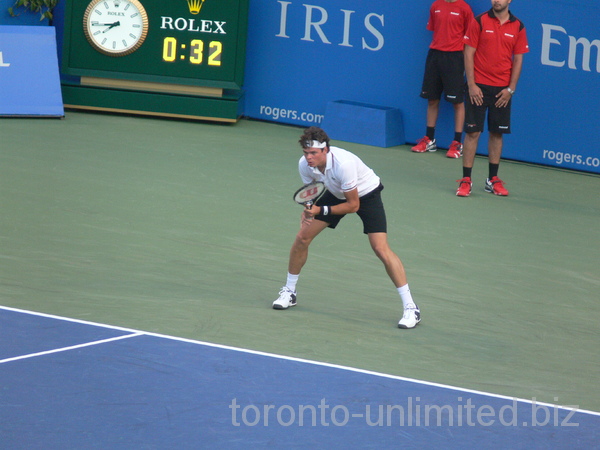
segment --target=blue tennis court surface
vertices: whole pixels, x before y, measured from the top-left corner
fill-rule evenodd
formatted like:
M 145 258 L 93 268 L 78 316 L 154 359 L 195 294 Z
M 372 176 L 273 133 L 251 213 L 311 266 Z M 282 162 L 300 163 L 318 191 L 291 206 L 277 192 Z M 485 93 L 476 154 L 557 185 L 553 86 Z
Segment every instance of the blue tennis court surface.
M 6 308 L 0 308 L 0 447 L 8 449 L 61 448 L 304 448 L 389 448 L 402 446 L 408 448 L 600 448 L 600 413 L 580 410 L 576 407 L 537 404 L 533 399 L 519 400 L 336 366 L 266 354 Z

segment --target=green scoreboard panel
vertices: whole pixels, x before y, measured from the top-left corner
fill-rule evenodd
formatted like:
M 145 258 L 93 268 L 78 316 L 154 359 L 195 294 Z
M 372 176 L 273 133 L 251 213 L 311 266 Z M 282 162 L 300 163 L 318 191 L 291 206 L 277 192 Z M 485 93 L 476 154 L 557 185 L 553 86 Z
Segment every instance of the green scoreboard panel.
M 62 68 L 63 74 L 79 77 L 79 82 L 63 80 L 63 98 L 66 107 L 94 110 L 236 122 L 243 112 L 243 79 L 249 0 L 74 0 L 66 2 L 65 29 Z
M 242 89 L 249 0 L 74 0 L 66 2 L 65 30 L 62 69 L 64 74 L 97 79 L 127 80 L 155 85 L 152 90 L 160 90 L 160 83 L 172 85 L 197 86 L 226 89 Z

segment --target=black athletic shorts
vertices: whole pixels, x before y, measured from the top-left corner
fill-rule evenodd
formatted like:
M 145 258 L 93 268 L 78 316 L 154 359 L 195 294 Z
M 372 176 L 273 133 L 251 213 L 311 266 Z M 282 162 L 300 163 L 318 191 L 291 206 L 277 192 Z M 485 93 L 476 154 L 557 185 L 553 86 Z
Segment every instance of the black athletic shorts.
M 511 111 L 512 99 L 509 102 L 506 107 L 496 107 L 495 104 L 497 100 L 496 95 L 507 87 L 501 87 L 478 84 L 483 93 L 483 105 L 479 106 L 471 103 L 467 87 L 467 92 L 465 106 L 465 133 L 484 132 L 484 125 L 487 111 L 488 127 L 488 131 L 503 134 L 510 134 Z
M 436 100 L 441 98 L 444 92 L 444 99 L 453 104 L 458 104 L 464 101 L 465 84 L 464 73 L 464 57 L 462 51 L 451 52 L 429 49 L 427 56 L 421 93 L 420 97 L 430 100 Z
M 381 197 L 381 192 L 384 188 L 381 183 L 377 188 L 360 198 L 360 206 L 357 214 L 361 219 L 363 223 L 363 231 L 365 234 L 381 232 L 387 233 L 387 225 L 386 216 L 383 203 Z M 347 200 L 340 200 L 327 190 L 320 199 L 316 203 L 317 206 L 331 206 L 343 203 Z M 340 221 L 346 215 L 329 215 L 316 215 L 315 218 L 328 223 L 328 227 L 334 229 Z

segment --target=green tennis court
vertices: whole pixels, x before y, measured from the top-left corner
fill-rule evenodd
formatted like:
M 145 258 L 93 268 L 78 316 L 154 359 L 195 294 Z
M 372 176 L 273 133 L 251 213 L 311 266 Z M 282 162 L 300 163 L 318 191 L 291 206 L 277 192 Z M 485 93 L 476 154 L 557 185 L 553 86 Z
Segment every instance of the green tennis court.
M 290 197 L 300 183 L 297 168 L 300 128 L 246 120 L 230 125 L 69 112 L 64 120 L 0 119 L 0 305 L 352 367 L 482 391 L 599 411 L 600 347 L 600 258 L 600 177 L 506 161 L 500 169 L 511 195 L 503 199 L 483 192 L 488 160 L 476 159 L 473 194 L 468 199 L 454 196 L 461 161 L 446 159 L 443 152 L 421 155 L 410 152 L 408 146 L 380 148 L 341 142 L 333 142 L 359 155 L 383 180 L 391 246 L 404 261 L 414 297 L 421 309 L 423 321 L 415 330 L 399 330 L 396 325 L 401 313 L 401 301 L 372 251 L 356 217 L 347 217 L 335 231 L 326 230 L 315 242 L 298 287 L 298 307 L 287 311 L 273 311 L 270 306 L 285 279 L 289 247 L 298 228 L 300 209 Z

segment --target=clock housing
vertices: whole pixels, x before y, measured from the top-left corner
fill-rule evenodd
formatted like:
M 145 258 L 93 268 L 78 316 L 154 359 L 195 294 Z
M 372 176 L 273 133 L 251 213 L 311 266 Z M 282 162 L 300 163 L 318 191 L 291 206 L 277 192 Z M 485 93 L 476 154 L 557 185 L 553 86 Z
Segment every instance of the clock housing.
M 92 47 L 101 53 L 111 56 L 125 56 L 134 52 L 143 44 L 148 32 L 148 19 L 146 11 L 139 0 L 92 0 L 85 10 L 83 18 L 83 29 L 85 36 Z
M 91 21 L 110 24 L 105 28 L 96 24 L 103 31 L 116 21 L 112 20 L 101 22 L 90 11 L 95 7 L 114 9 L 116 4 L 134 4 L 133 0 L 92 0 L 92 2 L 66 2 L 65 13 L 65 31 L 62 64 L 63 74 L 76 76 L 128 80 L 149 83 L 162 83 L 228 89 L 241 89 L 243 81 L 249 0 L 136 0 L 147 13 L 147 32 L 145 38 L 141 38 L 131 47 L 123 45 L 122 50 L 108 48 L 94 39 L 90 40 L 90 27 L 86 30 L 82 25 Z M 120 27 L 115 26 L 103 34 L 107 35 Z

